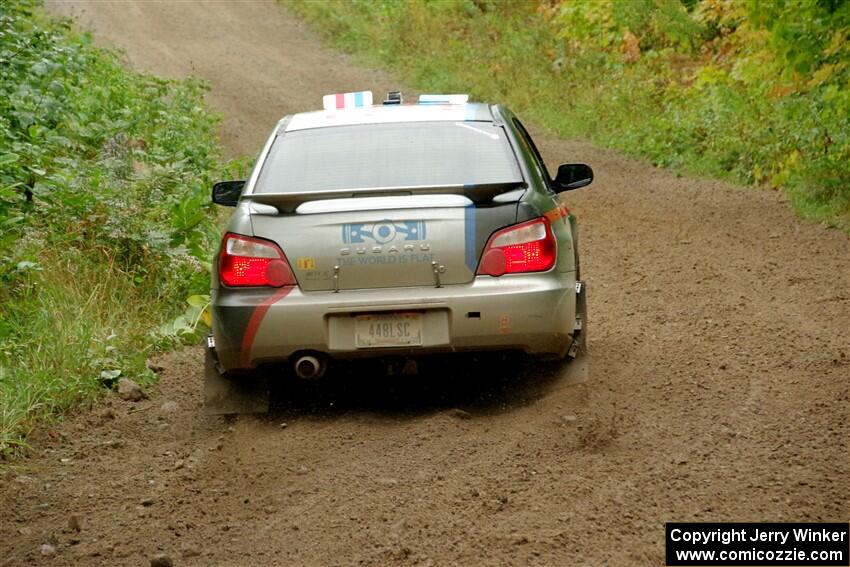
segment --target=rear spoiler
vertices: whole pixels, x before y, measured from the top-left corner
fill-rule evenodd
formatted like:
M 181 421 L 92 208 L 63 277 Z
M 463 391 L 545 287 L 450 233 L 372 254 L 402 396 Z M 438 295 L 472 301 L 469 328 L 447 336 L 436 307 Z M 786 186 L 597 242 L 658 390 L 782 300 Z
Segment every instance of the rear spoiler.
M 362 197 L 389 196 L 428 195 L 442 195 L 449 194 L 466 196 L 476 204 L 490 202 L 498 195 L 514 190 L 528 187 L 524 181 L 514 181 L 510 182 L 472 185 L 454 185 L 366 188 L 360 188 L 307 192 L 265 193 L 243 194 L 240 199 L 258 203 L 273 206 L 281 213 L 290 213 L 303 203 L 312 201 Z

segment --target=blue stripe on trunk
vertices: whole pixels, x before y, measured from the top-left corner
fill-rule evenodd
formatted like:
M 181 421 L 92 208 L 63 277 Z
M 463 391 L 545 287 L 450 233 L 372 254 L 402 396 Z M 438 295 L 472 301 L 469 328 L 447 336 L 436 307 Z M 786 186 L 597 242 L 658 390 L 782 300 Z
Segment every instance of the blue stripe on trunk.
M 465 262 L 467 266 L 474 275 L 477 265 L 476 220 L 476 209 L 474 205 L 469 205 L 464 208 L 464 230 Z

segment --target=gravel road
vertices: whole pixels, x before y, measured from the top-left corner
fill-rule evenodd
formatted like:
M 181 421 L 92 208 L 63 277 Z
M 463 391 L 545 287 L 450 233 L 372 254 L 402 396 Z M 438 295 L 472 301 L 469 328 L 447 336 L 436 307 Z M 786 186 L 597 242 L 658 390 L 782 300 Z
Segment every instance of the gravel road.
M 680 176 L 578 141 L 538 134 L 549 166 L 569 160 L 591 163 L 598 175 L 593 186 L 564 197 L 581 221 L 582 269 L 588 280 L 591 327 L 588 381 L 576 384 L 543 364 L 470 369 L 401 382 L 356 372 L 314 387 L 289 390 L 268 417 L 212 418 L 200 414 L 201 350 L 192 348 L 160 358 L 162 381 L 150 398 L 133 404 L 113 398 L 35 436 L 33 455 L 0 474 L 0 565 L 147 565 L 155 554 L 166 554 L 178 566 L 335 565 L 492 565 L 661 566 L 665 521 L 846 521 L 850 510 L 850 462 L 848 444 L 850 361 L 850 258 L 847 235 L 796 219 L 781 194 Z M 131 66 L 169 76 L 199 75 L 212 83 L 209 101 L 223 115 L 222 140 L 232 155 L 255 153 L 275 121 L 288 112 L 317 108 L 322 94 L 370 88 L 379 93 L 404 86 L 385 72 L 369 70 L 326 48 L 291 15 L 272 2 L 74 2 L 49 2 L 50 9 L 74 17 L 101 42 L 122 47 Z

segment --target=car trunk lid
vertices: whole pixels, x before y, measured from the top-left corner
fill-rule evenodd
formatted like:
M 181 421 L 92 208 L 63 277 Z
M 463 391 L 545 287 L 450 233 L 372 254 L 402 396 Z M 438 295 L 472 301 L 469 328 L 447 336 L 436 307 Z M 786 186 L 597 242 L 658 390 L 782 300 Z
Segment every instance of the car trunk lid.
M 291 213 L 269 208 L 263 205 L 253 205 L 252 220 L 255 235 L 278 242 L 286 255 L 302 290 L 309 292 L 390 287 L 450 285 L 468 283 L 474 278 L 478 257 L 474 224 L 476 208 L 470 199 L 460 194 L 363 197 L 301 202 Z

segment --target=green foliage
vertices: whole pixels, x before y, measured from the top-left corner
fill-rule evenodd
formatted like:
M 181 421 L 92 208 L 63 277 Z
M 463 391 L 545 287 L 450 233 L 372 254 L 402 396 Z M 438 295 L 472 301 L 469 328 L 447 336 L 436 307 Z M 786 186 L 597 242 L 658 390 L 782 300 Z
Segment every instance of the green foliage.
M 0 4 L 0 355 L 0 455 L 11 453 L 37 419 L 59 413 L 113 384 L 120 375 L 147 382 L 154 378 L 144 365 L 151 349 L 169 342 L 153 331 L 182 312 L 184 299 L 209 290 L 209 252 L 218 236 L 208 194 L 213 177 L 220 168 L 214 129 L 216 122 L 201 102 L 205 86 L 195 79 L 177 82 L 129 72 L 121 66 L 115 53 L 92 46 L 89 36 L 76 34 L 67 23 L 53 23 L 38 14 L 32 0 L 7 0 Z
M 341 47 L 403 72 L 419 90 L 469 92 L 474 98 L 503 102 L 561 135 L 585 137 L 661 165 L 784 190 L 797 211 L 807 217 L 850 230 L 850 2 L 835 0 L 546 0 L 531 1 L 447 0 L 408 2 L 355 0 L 330 2 L 290 0 L 286 3 Z
M 201 294 L 196 294 L 187 298 L 184 312 L 171 321 L 167 322 L 160 326 L 155 335 L 165 344 L 177 342 L 192 342 L 196 343 L 200 340 L 210 331 L 212 323 L 210 307 L 211 307 L 211 300 L 209 295 Z

